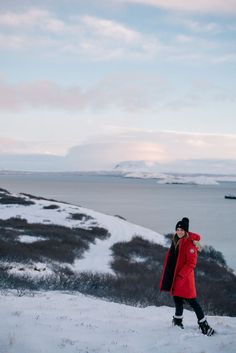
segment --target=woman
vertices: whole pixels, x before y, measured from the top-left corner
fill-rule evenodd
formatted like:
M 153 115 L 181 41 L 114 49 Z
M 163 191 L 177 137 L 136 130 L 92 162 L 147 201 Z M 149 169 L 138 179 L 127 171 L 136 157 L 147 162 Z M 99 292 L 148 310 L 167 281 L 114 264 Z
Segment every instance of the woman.
M 196 289 L 195 284 L 194 271 L 197 261 L 197 252 L 200 246 L 199 245 L 200 235 L 190 232 L 189 231 L 189 219 L 185 217 L 180 221 L 177 222 L 175 230 L 176 231 L 172 241 L 171 246 L 167 253 L 160 285 L 161 291 L 170 291 L 170 293 L 173 297 L 175 305 L 175 314 L 173 317 L 173 324 L 178 326 L 183 329 L 184 327 L 182 322 L 183 318 L 183 307 L 184 301 L 188 302 L 193 309 L 197 317 L 199 326 L 203 334 L 210 336 L 216 332 L 209 325 L 205 317 L 202 309 L 196 298 Z

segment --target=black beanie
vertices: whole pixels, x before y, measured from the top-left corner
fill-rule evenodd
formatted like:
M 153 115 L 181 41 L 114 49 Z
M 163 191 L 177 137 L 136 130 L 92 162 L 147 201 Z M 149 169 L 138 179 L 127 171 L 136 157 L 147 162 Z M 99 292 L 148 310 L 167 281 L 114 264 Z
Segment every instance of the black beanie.
M 176 225 L 175 230 L 177 230 L 177 228 L 180 228 L 186 231 L 187 233 L 189 230 L 189 219 L 186 217 L 185 217 L 180 221 L 178 221 Z

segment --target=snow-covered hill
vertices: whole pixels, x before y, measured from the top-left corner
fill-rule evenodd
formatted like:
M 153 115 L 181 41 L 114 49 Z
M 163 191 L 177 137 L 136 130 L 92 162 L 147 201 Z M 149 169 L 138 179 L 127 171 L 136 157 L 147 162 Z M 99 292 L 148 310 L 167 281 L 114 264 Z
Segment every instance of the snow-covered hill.
M 12 218 L 26 219 L 28 223 L 40 223 L 48 225 L 52 224 L 74 228 L 89 229 L 95 226 L 104 228 L 108 231 L 110 236 L 102 240 L 96 238 L 96 242 L 90 244 L 89 249 L 83 253 L 83 258 L 76 259 L 70 267 L 76 271 L 87 271 L 107 273 L 113 273 L 110 266 L 112 258 L 110 249 L 115 243 L 123 241 L 127 242 L 137 235 L 142 235 L 143 238 L 162 245 L 166 245 L 166 240 L 164 236 L 153 231 L 128 222 L 120 218 L 100 213 L 89 209 L 60 202 L 47 200 L 24 195 L 0 191 L 0 218 L 4 220 Z M 21 271 L 22 265 L 17 263 L 9 271 L 11 273 L 26 274 L 27 270 L 32 275 L 32 268 L 36 266 L 38 269 L 42 264 L 29 262 L 24 268 L 24 272 Z M 20 242 L 27 242 L 42 241 L 42 238 L 38 234 L 36 239 L 33 235 L 21 234 L 16 240 Z M 28 202 L 33 204 L 27 205 L 17 203 L 1 203 L 1 201 L 4 197 L 10 198 L 19 198 Z M 47 266 L 43 274 L 51 273 Z M 73 219 L 73 215 L 80 215 L 79 219 Z M 50 208 L 53 204 L 54 208 Z M 42 265 L 45 267 L 45 263 Z
M 207 319 L 216 330 L 217 334 L 211 337 L 203 336 L 198 329 L 194 313 L 187 310 L 184 313 L 185 330 L 172 326 L 171 321 L 173 309 L 165 306 L 159 307 L 150 306 L 145 308 L 141 308 L 118 304 L 75 293 L 46 292 L 38 293 L 33 296 L 17 296 L 13 291 L 0 295 L 0 310 L 1 314 L 0 327 L 0 353 L 128 353 L 223 353 L 235 353 L 236 347 L 236 318 L 214 316 Z
M 204 167 L 202 166 L 206 166 L 207 161 L 201 164 L 202 161 L 177 161 L 174 163 L 169 163 L 163 164 L 154 162 L 140 161 L 125 161 L 115 165 L 114 172 L 119 172 L 122 176 L 130 178 L 157 179 L 157 183 L 164 184 L 180 184 L 203 185 L 217 185 L 221 181 L 231 181 L 236 182 L 236 175 L 216 175 L 218 174 L 211 175 L 207 174 Z M 214 165 L 222 165 L 222 161 L 221 164 L 218 160 L 218 163 L 214 162 Z M 226 170 L 222 167 L 221 173 Z M 211 161 L 209 164 L 213 163 Z
M 23 264 L 19 261 L 11 262 L 9 268 L 2 267 L 9 257 L 3 252 L 7 249 L 13 250 L 12 255 L 19 244 L 25 244 L 32 252 L 37 250 L 37 242 L 42 247 L 44 242 L 52 246 L 54 235 L 63 230 L 63 237 L 59 239 L 59 249 L 67 238 L 74 240 L 68 230 L 78 230 L 105 229 L 109 232 L 105 237 L 92 239 L 82 256 L 78 256 L 70 266 L 75 273 L 114 273 L 110 265 L 112 258 L 111 247 L 120 242 L 129 243 L 136 235 L 143 235 L 138 241 L 152 253 L 153 247 L 158 246 L 158 252 L 154 247 L 154 252 L 161 256 L 161 245 L 166 245 L 166 238 L 155 232 L 127 222 L 120 218 L 99 213 L 82 207 L 22 194 L 16 194 L 0 189 L 0 202 L 1 242 L 4 259 L 0 264 L 2 272 L 1 279 L 0 310 L 1 314 L 0 327 L 0 353 L 155 353 L 181 353 L 185 352 L 198 353 L 234 353 L 236 346 L 236 318 L 215 316 L 207 318 L 218 333 L 212 337 L 204 337 L 198 329 L 194 312 L 185 310 L 185 330 L 170 325 L 174 309 L 163 305 L 164 297 L 160 307 L 147 304 L 152 296 L 142 303 L 143 307 L 130 306 L 105 300 L 110 297 L 106 294 L 103 300 L 79 293 L 77 277 L 73 277 L 76 292 L 43 291 L 30 291 L 34 278 L 39 276 L 42 282 L 51 281 L 52 266 L 53 258 L 44 256 L 41 263 L 34 263 L 29 259 L 24 259 Z M 152 287 L 152 276 L 146 288 L 138 286 L 148 278 L 142 278 L 142 271 L 135 283 L 132 276 L 127 279 L 123 276 L 122 288 L 116 287 L 116 294 L 113 287 L 106 287 L 114 292 L 116 301 L 120 300 L 118 288 L 122 292 L 127 286 L 131 296 L 140 293 L 133 303 L 141 303 L 140 299 L 153 292 L 156 298 L 158 294 Z M 216 263 L 216 268 L 219 274 L 226 273 L 231 284 L 231 294 L 233 286 L 232 279 L 234 275 Z M 131 258 L 131 266 L 142 264 L 144 259 L 138 256 Z M 12 275 L 11 288 L 19 288 L 10 291 L 2 277 L 8 280 Z M 48 234 L 43 226 L 50 232 L 52 227 L 56 226 L 56 233 Z M 154 261 L 155 277 L 158 270 L 158 262 Z M 92 234 L 84 232 L 85 238 Z M 150 270 L 150 258 L 148 258 L 148 269 Z M 123 299 L 128 301 L 130 297 L 126 295 Z M 213 280 L 216 272 L 213 266 Z M 20 278 L 20 282 L 14 282 L 16 278 Z M 65 275 L 64 279 L 69 280 L 69 276 Z M 231 297 L 228 292 L 223 296 Z M 96 278 L 91 276 L 89 282 Z M 143 272 L 146 277 L 149 272 Z M 77 231 L 75 238 L 80 235 Z M 42 234 L 37 232 L 42 229 Z M 4 271 L 8 271 L 7 277 Z M 22 282 L 25 286 L 21 287 Z

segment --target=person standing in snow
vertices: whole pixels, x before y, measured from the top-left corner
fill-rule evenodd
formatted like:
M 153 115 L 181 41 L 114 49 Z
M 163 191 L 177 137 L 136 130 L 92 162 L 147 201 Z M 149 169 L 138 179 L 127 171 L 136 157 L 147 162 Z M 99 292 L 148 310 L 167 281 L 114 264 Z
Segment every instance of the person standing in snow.
M 214 329 L 210 327 L 205 317 L 202 309 L 196 298 L 196 292 L 194 271 L 197 261 L 197 254 L 199 247 L 200 235 L 190 232 L 189 231 L 189 219 L 185 216 L 182 220 L 177 222 L 175 229 L 175 233 L 170 248 L 167 253 L 160 283 L 160 291 L 169 291 L 173 297 L 175 305 L 175 314 L 172 321 L 174 325 L 176 325 L 183 329 L 183 306 L 184 302 L 188 302 L 193 309 L 197 317 L 199 327 L 204 335 L 212 336 L 215 332 Z

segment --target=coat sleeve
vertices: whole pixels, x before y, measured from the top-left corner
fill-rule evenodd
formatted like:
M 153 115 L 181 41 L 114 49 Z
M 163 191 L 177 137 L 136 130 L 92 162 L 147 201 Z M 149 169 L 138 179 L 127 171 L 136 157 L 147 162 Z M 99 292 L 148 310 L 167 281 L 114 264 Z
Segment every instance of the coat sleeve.
M 177 276 L 179 276 L 183 278 L 187 277 L 194 269 L 196 267 L 197 259 L 197 250 L 195 246 L 193 245 L 191 245 L 187 247 L 186 252 L 186 259 L 185 263 L 178 273 L 177 272 Z

